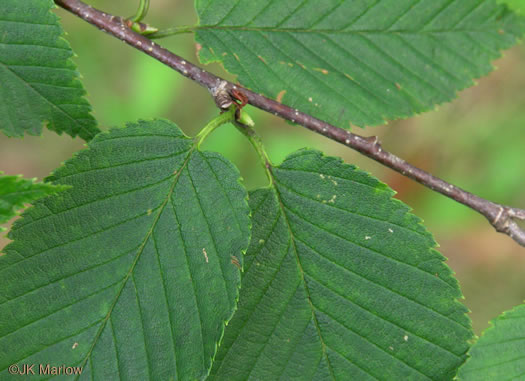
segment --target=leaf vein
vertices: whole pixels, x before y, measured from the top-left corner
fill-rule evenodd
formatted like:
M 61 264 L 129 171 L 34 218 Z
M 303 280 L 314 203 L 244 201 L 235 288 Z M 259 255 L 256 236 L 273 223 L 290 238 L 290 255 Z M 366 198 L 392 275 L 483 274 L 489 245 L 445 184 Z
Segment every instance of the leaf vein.
M 154 183 L 149 184 L 141 187 L 128 190 L 124 192 L 112 194 L 108 196 L 90 201 L 82 204 L 78 204 L 70 208 L 64 209 L 59 212 L 54 212 L 50 209 L 43 203 L 37 204 L 40 206 L 44 206 L 50 213 L 50 215 L 45 215 L 39 218 L 34 219 L 24 224 L 17 227 L 17 231 L 26 228 L 35 223 L 43 219 L 48 218 L 52 216 L 57 216 L 70 211 L 89 205 L 94 204 L 98 202 L 107 200 L 127 194 L 146 189 L 156 186 L 170 179 L 174 175 L 170 174 L 171 175 Z
M 149 347 L 146 342 L 146 329 L 144 324 L 144 320 L 142 312 L 142 307 L 140 302 L 140 298 L 138 292 L 135 281 L 134 272 L 131 275 L 131 281 L 135 295 L 136 301 L 137 303 L 139 319 L 141 323 L 143 343 L 144 343 L 144 349 L 146 356 L 146 365 L 148 373 L 149 380 L 153 380 L 150 363 L 151 359 L 150 352 L 148 349 Z M 152 238 L 153 240 L 153 233 Z
M 314 306 L 312 302 L 309 288 L 304 277 L 305 275 L 295 241 L 295 237 L 292 229 L 290 223 L 288 216 L 286 214 L 286 209 L 283 203 L 281 195 L 278 188 L 273 188 L 275 189 L 277 198 L 285 220 L 288 232 L 291 238 L 292 245 L 294 252 L 296 260 L 297 266 L 301 276 L 302 284 L 306 293 L 308 302 L 311 310 L 312 316 L 312 320 L 316 328 L 317 333 L 321 342 L 323 356 L 325 357 L 329 370 L 331 378 L 336 381 L 336 378 L 326 351 L 326 345 L 323 338 L 319 323 L 315 315 Z M 275 177 L 271 171 L 272 177 L 275 181 Z
M 244 330 L 252 318 L 256 311 L 259 304 L 264 297 L 279 273 L 281 269 L 283 263 L 285 259 L 288 254 L 288 250 L 290 247 L 290 241 L 286 249 L 286 254 L 282 258 L 274 272 L 271 278 L 265 285 L 257 300 L 257 302 L 253 305 L 255 306 L 249 313 L 244 320 L 242 324 L 237 331 L 232 341 L 235 342 Z M 231 355 L 230 349 L 234 346 L 230 346 L 226 348 L 226 353 L 225 353 L 217 371 L 217 375 L 226 361 L 225 360 Z M 285 305 L 284 308 L 285 309 L 287 305 Z M 253 363 L 253 368 L 255 365 Z
M 67 111 L 53 103 L 33 86 L 4 63 L 0 63 L 3 66 L 16 77 L 24 84 L 31 89 L 42 99 L 48 104 L 59 111 L 69 119 L 75 124 L 79 126 L 81 130 L 83 130 L 86 134 L 90 136 L 94 136 L 94 133 L 82 124 L 69 113 Z
M 295 15 L 297 11 L 301 9 L 308 1 L 309 0 L 303 0 L 295 9 L 279 21 L 274 27 L 274 28 L 278 28 Z
M 350 328 L 345 325 L 339 321 L 328 312 L 314 305 L 315 309 L 319 312 L 326 316 L 337 324 L 348 330 L 352 332 L 363 339 L 370 344 L 386 354 L 397 360 L 402 364 L 413 370 L 417 373 L 421 375 L 426 379 L 432 380 L 430 378 L 412 366 L 406 363 L 400 359 L 387 352 L 387 351 L 376 344 L 370 341 L 365 337 L 364 337 L 357 332 Z M 328 348 L 341 356 L 351 363 L 355 365 L 371 376 L 375 379 L 378 377 L 373 376 L 370 372 L 366 370 L 338 351 L 332 347 L 327 345 Z
M 284 304 L 284 308 L 280 311 L 275 323 L 272 328 L 271 332 L 267 336 L 265 342 L 264 342 L 262 347 L 258 352 L 257 356 L 257 360 L 253 362 L 253 366 L 251 367 L 249 372 L 247 376 L 246 377 L 247 381 L 249 379 L 251 374 L 255 368 L 260 357 L 262 353 L 268 344 L 270 339 L 273 335 L 275 332 L 285 313 L 287 308 L 286 307 L 290 304 L 291 300 L 295 297 L 296 291 L 299 287 L 299 284 L 298 284 L 295 291 L 292 293 L 288 299 Z
M 370 39 L 364 35 L 360 35 L 364 40 L 368 42 L 369 45 L 385 57 L 386 61 L 390 61 L 391 65 L 397 67 L 401 71 L 405 71 L 407 72 L 420 81 L 420 83 L 425 84 L 427 88 L 434 92 L 434 91 L 443 95 L 448 100 L 448 94 L 442 89 L 436 86 L 422 77 L 413 70 L 408 68 L 404 66 L 395 59 L 392 55 L 387 52 L 380 46 L 376 44 Z
M 393 258 L 383 254 L 371 248 L 365 247 L 353 242 L 346 238 L 332 232 L 324 229 L 313 223 L 309 221 L 292 210 L 285 206 L 287 210 L 298 217 L 302 220 L 324 232 L 328 233 L 345 241 L 360 247 L 364 249 L 380 255 L 395 262 L 397 262 L 403 265 L 414 268 L 428 276 L 430 274 L 425 272 L 417 267 L 408 263 L 405 263 Z M 441 313 L 428 306 L 426 306 L 415 300 L 409 298 L 401 294 L 397 294 L 416 304 L 435 312 L 438 315 L 442 317 L 460 327 L 465 328 L 460 323 Z M 446 284 L 449 286 L 447 282 Z M 295 239 L 299 240 L 298 238 Z
M 323 207 L 332 208 L 340 210 L 351 214 L 370 219 L 375 221 L 382 222 L 391 226 L 395 226 L 396 228 L 400 228 L 409 232 L 414 233 L 424 238 L 428 238 L 428 234 L 423 233 L 402 225 L 386 220 L 381 219 L 374 216 L 362 214 L 346 209 L 339 207 L 334 204 L 323 203 L 318 200 L 299 192 L 291 187 L 276 179 L 277 184 L 278 183 L 289 191 L 316 203 Z M 360 183 L 353 180 L 330 175 L 331 177 L 349 181 L 360 185 L 364 185 L 368 186 L 368 184 Z M 287 169 L 286 170 L 310 173 L 314 174 L 315 172 L 305 171 L 293 169 Z M 278 168 L 280 169 L 284 169 L 286 168 Z
M 205 352 L 204 341 L 203 323 L 200 310 L 199 303 L 199 299 L 197 296 L 196 288 L 194 279 L 188 259 L 188 252 L 181 228 L 181 225 L 178 218 L 175 206 L 172 200 L 170 200 L 170 204 L 172 208 L 173 215 L 174 215 L 182 245 L 184 253 L 184 257 L 189 277 L 191 280 L 192 287 L 194 300 L 197 312 L 197 316 L 199 320 L 201 345 L 202 345 L 202 359 L 203 367 L 206 363 L 206 359 L 204 357 Z
M 415 6 L 419 4 L 421 0 L 416 0 L 412 2 L 409 5 L 408 9 L 407 9 L 393 20 L 389 25 L 384 28 L 387 30 L 391 30 L 396 23 L 399 22 L 402 18 L 407 16 L 412 10 Z
M 99 320 L 88 326 L 83 328 L 80 330 L 68 336 L 64 337 L 53 343 L 52 343 L 44 348 L 38 350 L 28 355 L 24 358 L 17 360 L 20 364 L 21 363 L 25 360 L 34 355 L 37 354 L 46 349 L 50 346 L 55 345 L 63 341 L 73 337 L 87 330 L 100 323 L 102 321 L 100 320 Z M 3 368 L 5 369 L 0 369 L 0 373 L 1 372 L 8 368 Z
M 61 307 L 57 310 L 55 310 L 43 316 L 38 317 L 37 319 L 18 327 L 13 331 L 3 334 L 2 338 L 12 335 L 24 328 L 34 324 L 55 314 L 61 312 L 66 309 L 84 301 L 105 291 L 113 287 L 122 281 L 120 278 L 119 280 L 110 285 L 95 291 L 92 293 L 87 295 L 82 298 Z M 94 325 L 93 323 L 90 327 Z M 33 352 L 30 356 L 34 354 Z M 99 322 L 103 320 L 99 320 Z M 50 346 L 52 345 L 47 345 Z
M 86 357 L 81 364 L 85 364 L 97 343 L 108 320 L 111 320 L 111 314 L 123 291 L 126 283 L 133 272 L 137 263 L 143 252 L 147 242 L 151 236 L 160 217 L 165 207 L 171 199 L 171 197 L 180 177 L 181 172 L 184 170 L 196 146 L 193 146 L 188 152 L 187 156 L 174 178 L 173 184 L 169 190 L 165 200 L 161 206 L 157 209 L 160 209 L 153 222 L 151 227 L 147 232 L 144 238 L 141 246 L 138 251 L 134 261 L 133 261 L 120 289 L 117 293 L 113 302 L 108 311 L 103 323 L 93 340 L 92 345 Z
M 380 0 L 376 0 L 373 4 L 369 5 L 366 9 L 353 20 L 352 20 L 350 24 L 339 29 L 342 30 L 353 27 L 356 23 L 360 20 L 370 11 L 377 5 L 380 3 Z
M 141 217 L 148 215 L 147 211 L 143 213 L 130 218 L 119 222 L 113 225 L 108 226 L 103 229 L 89 233 L 89 234 L 78 238 L 74 240 L 68 241 L 43 250 L 33 254 L 31 256 L 25 257 L 21 260 L 10 264 L 6 267 L 2 268 L 1 271 L 3 272 L 15 265 L 25 261 L 33 258 L 44 253 L 59 247 L 67 246 L 68 245 L 91 237 L 104 232 L 111 229 L 125 224 Z
M 331 292 L 361 309 L 366 312 L 389 324 L 398 328 L 403 331 L 412 335 L 454 356 L 455 358 L 460 359 L 460 356 L 448 349 L 438 344 L 433 342 L 426 338 L 392 321 L 388 320 L 384 317 L 379 315 L 339 292 L 331 288 L 323 282 L 307 272 L 305 273 L 308 277 Z M 298 238 L 297 240 L 309 248 L 320 257 L 329 262 L 337 267 L 342 269 L 349 273 L 353 274 L 365 281 L 404 298 L 405 299 L 432 311 L 433 313 L 437 313 L 436 311 L 410 298 L 371 280 L 362 275 L 347 268 L 326 257 Z M 367 338 L 358 334 L 360 336 L 367 341 L 377 346 L 378 345 L 372 342 Z M 438 314 L 442 316 L 444 315 Z
M 166 309 L 168 317 L 168 321 L 170 328 L 171 341 L 174 347 L 173 350 L 176 346 L 176 342 L 175 338 L 176 336 L 174 332 L 174 326 L 172 322 L 170 307 L 170 303 L 169 303 L 165 277 L 164 277 L 160 260 L 159 252 L 156 241 L 155 236 L 155 231 L 152 235 L 152 240 L 154 247 L 155 252 L 158 266 L 159 266 L 159 273 L 160 277 L 163 287 L 163 293 L 166 306 Z M 178 366 L 177 351 L 174 349 L 175 373 L 175 380 L 179 380 L 178 370 Z
M 63 280 L 74 277 L 78 275 L 113 262 L 119 259 L 140 247 L 138 246 L 131 249 L 108 260 L 86 268 L 82 270 L 76 272 L 72 274 L 66 275 L 60 278 L 52 280 L 45 284 L 40 285 L 24 293 L 25 294 L 18 295 L 11 299 L 7 299 L 0 304 L 0 306 L 8 302 L 11 302 L 18 299 L 28 295 L 34 292 L 34 291 L 38 291 L 45 287 L 55 284 Z

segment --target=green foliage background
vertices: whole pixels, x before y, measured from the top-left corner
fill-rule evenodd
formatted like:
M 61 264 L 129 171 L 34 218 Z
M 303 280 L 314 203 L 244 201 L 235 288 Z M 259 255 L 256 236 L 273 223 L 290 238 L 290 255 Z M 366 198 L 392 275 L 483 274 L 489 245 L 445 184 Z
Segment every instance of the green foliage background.
M 457 100 L 429 113 L 382 127 L 368 128 L 358 133 L 379 135 L 385 147 L 408 161 L 481 196 L 503 203 L 525 207 L 523 145 L 525 141 L 525 70 L 525 46 L 521 45 L 506 52 L 504 57 L 495 64 L 500 69 L 480 81 L 478 86 L 460 93 Z M 478 333 L 488 325 L 488 320 L 525 300 L 525 286 L 522 281 L 525 264 L 524 250 L 507 237 L 496 233 L 479 215 L 339 145 L 299 127 L 291 126 L 276 118 L 251 109 L 270 156 L 277 164 L 289 153 L 301 147 L 313 147 L 341 157 L 378 177 L 400 193 L 396 196 L 412 206 L 441 245 L 440 251 L 449 258 L 449 264 L 456 272 L 466 298 L 465 303 L 472 311 L 474 329 Z M 184 127 L 186 134 L 193 135 L 217 112 L 214 103 L 206 91 L 166 67 L 59 9 L 68 38 L 78 57 L 76 61 L 101 129 L 142 118 L 165 117 Z M 41 179 L 83 146 L 82 140 L 54 134 L 46 130 L 42 138 L 9 139 L 0 134 L 0 169 L 9 174 L 23 174 L 25 178 L 37 177 Z M 264 172 L 257 163 L 255 155 L 243 137 L 231 126 L 225 126 L 213 134 L 202 149 L 217 150 L 229 158 L 239 167 L 249 189 L 266 184 Z M 154 0 L 147 21 L 159 27 L 195 24 L 196 18 L 192 0 Z M 197 62 L 193 35 L 181 35 L 160 41 L 163 45 L 193 62 Z M 92 5 L 116 14 L 128 15 L 135 11 L 135 2 L 120 0 L 111 1 L 91 0 Z M 525 10 L 525 2 L 521 0 L 508 0 L 515 9 Z M 209 67 L 216 73 L 225 75 L 219 64 Z M 0 247 L 8 241 L 0 237 Z

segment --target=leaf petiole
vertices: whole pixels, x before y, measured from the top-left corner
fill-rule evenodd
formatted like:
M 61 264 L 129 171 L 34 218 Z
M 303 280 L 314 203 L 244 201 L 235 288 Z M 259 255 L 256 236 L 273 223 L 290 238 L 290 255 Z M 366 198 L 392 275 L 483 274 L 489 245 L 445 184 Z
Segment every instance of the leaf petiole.
M 195 31 L 198 27 L 192 26 L 175 26 L 177 27 L 173 27 L 159 30 L 150 36 L 149 37 L 149 38 L 154 39 L 167 37 L 180 34 L 190 33 L 194 33 Z
M 149 9 L 150 1 L 151 0 L 140 0 L 139 7 L 135 15 L 129 18 L 129 20 L 134 21 L 132 22 L 138 23 L 142 21 L 146 16 Z
M 266 174 L 271 186 L 273 185 L 273 176 L 270 169 L 273 165 L 265 149 L 261 139 L 259 135 L 255 131 L 252 127 L 252 125 L 244 124 L 237 120 L 234 124 L 241 133 L 245 135 L 256 151 L 265 170 Z
M 127 19 L 127 25 L 134 31 L 142 35 L 150 35 L 158 32 L 158 29 L 142 22 L 142 21 L 146 16 L 149 10 L 150 0 L 140 0 L 139 7 L 135 15 Z
M 235 116 L 236 108 L 231 106 L 228 110 L 222 113 L 210 121 L 197 135 L 194 140 L 197 148 L 199 148 L 202 142 L 206 139 L 209 134 L 222 125 L 228 123 L 235 123 Z

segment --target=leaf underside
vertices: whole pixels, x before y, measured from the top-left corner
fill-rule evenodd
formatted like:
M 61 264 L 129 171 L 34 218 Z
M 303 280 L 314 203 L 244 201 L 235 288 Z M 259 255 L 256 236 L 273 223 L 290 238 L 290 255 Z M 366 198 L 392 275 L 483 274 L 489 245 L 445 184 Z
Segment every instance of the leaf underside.
M 252 212 L 252 239 L 246 257 L 238 309 L 227 328 L 212 369 L 211 380 L 450 380 L 464 360 L 472 333 L 466 308 L 457 301 L 461 294 L 456 281 L 441 255 L 434 249 L 435 243 L 432 237 L 403 203 L 392 198 L 392 190 L 367 174 L 334 158 L 323 157 L 319 152 L 304 150 L 290 156 L 281 165 L 272 169 L 275 187 L 250 193 L 250 204 Z
M 231 318 L 237 300 L 243 251 L 248 247 L 250 224 L 246 192 L 239 182 L 239 172 L 219 154 L 198 151 L 192 142 L 173 124 L 164 120 L 135 124 L 98 135 L 85 150 L 69 161 L 50 178 L 56 184 L 68 184 L 74 188 L 38 202 L 16 222 L 9 236 L 14 242 L 8 245 L 0 261 L 0 378 L 6 377 L 8 365 L 15 363 L 58 364 L 85 366 L 80 379 L 110 380 L 121 379 L 139 380 L 202 379 L 207 375 L 226 321 Z
M 0 170 L 0 224 L 4 223 L 14 217 L 19 209 L 22 209 L 26 203 L 30 203 L 41 198 L 58 192 L 67 188 L 43 183 L 36 183 L 32 180 L 24 179 L 19 176 L 5 176 Z M 6 230 L 0 227 L 0 231 Z
M 241 84 L 339 127 L 348 128 L 353 124 L 359 126 L 384 124 L 387 120 L 405 117 L 431 109 L 436 105 L 455 98 L 457 91 L 472 85 L 474 80 L 492 71 L 491 61 L 500 56 L 500 51 L 513 45 L 525 31 L 525 21 L 493 0 L 292 0 L 231 1 L 213 0 L 196 0 L 196 8 L 199 15 L 199 25 L 196 29 L 196 39 L 202 46 L 198 55 L 202 63 L 221 61 L 227 70 L 237 75 Z
M 95 120 L 90 113 L 91 107 L 84 97 L 85 93 L 74 64 L 71 59 L 73 52 L 66 40 L 62 38 L 63 32 L 56 15 L 50 11 L 55 7 L 53 0 L 1 0 L 0 5 L 0 130 L 9 136 L 37 135 L 41 134 L 43 125 L 59 134 L 64 132 L 73 137 L 78 135 L 85 140 L 90 140 L 99 132 Z
M 471 381 L 516 380 L 521 380 L 525 378 L 525 305 L 522 304 L 510 311 L 505 312 L 499 317 L 492 322 L 492 326 L 485 331 L 482 336 L 472 347 L 469 352 L 470 357 L 467 361 L 460 369 L 458 376 L 458 380 Z

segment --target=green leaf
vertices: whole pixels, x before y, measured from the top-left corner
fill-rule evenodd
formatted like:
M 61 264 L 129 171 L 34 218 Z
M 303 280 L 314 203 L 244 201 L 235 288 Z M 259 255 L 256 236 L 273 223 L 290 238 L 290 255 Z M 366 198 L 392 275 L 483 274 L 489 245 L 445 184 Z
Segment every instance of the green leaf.
M 250 224 L 246 190 L 239 184 L 239 172 L 219 154 L 201 151 L 173 123 L 166 121 L 143 122 L 97 135 L 85 150 L 69 161 L 50 178 L 54 183 L 72 185 L 71 189 L 37 203 L 16 222 L 10 234 L 14 242 L 7 246 L 0 262 L 0 377 L 7 378 L 7 367 L 14 363 L 56 364 L 83 367 L 82 379 L 108 380 L 123 379 L 143 380 L 202 379 L 207 375 L 225 324 L 232 316 L 237 299 L 243 251 L 248 247 Z
M 212 370 L 212 380 L 450 380 L 464 360 L 472 332 L 466 308 L 456 300 L 462 296 L 451 271 L 444 263 L 444 258 L 434 249 L 436 245 L 432 237 L 403 203 L 392 198 L 394 192 L 384 184 L 352 166 L 341 163 L 338 159 L 326 157 L 315 151 L 303 150 L 291 155 L 279 166 L 271 169 L 275 188 L 258 190 L 249 195 L 252 214 L 252 240 L 247 252 L 238 309 L 228 326 Z
M 15 216 L 18 210 L 24 208 L 24 204 L 33 202 L 41 198 L 67 189 L 67 187 L 41 183 L 35 183 L 35 179 L 24 179 L 19 176 L 5 176 L 0 170 L 0 224 L 3 224 Z M 0 231 L 6 230 L 1 227 L 0 226 Z
M 525 11 L 525 2 L 522 0 L 498 0 L 499 3 L 503 3 L 507 5 L 509 8 L 518 13 L 523 14 Z
M 63 32 L 56 15 L 50 11 L 55 7 L 53 0 L 1 0 L 0 6 L 0 129 L 9 136 L 40 135 L 43 125 L 60 134 L 64 132 L 73 137 L 78 136 L 88 141 L 99 132 L 95 119 L 90 115 L 91 107 L 84 97 L 85 93 L 74 64 L 71 59 L 73 53 L 67 41 L 62 38 Z
M 461 367 L 457 379 L 466 381 L 521 380 L 525 378 L 525 303 L 509 311 L 505 312 L 492 322 L 492 326 L 485 331 L 482 336 L 472 347 L 469 352 L 470 357 L 465 364 Z
M 202 63 L 221 61 L 227 70 L 237 75 L 240 82 L 253 90 L 278 99 L 283 103 L 301 110 L 339 127 L 350 128 L 349 123 L 360 126 L 381 124 L 390 119 L 405 117 L 431 109 L 435 105 L 454 99 L 457 91 L 473 85 L 473 78 L 478 78 L 493 70 L 490 62 L 500 56 L 500 50 L 510 48 L 525 31 L 525 20 L 492 0 L 357 0 L 275 0 L 249 1 L 195 0 L 200 22 L 196 28 L 196 39 L 202 46 L 199 56 Z

